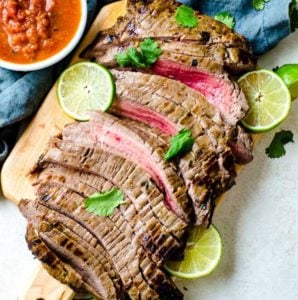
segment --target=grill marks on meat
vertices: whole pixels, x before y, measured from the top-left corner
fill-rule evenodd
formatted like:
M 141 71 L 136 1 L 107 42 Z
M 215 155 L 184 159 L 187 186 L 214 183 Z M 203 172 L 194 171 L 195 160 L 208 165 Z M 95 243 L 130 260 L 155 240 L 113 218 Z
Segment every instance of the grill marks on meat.
M 60 279 L 64 283 L 69 283 L 77 290 L 83 289 L 93 294 L 100 299 L 116 299 L 123 298 L 119 285 L 120 281 L 117 277 L 116 273 L 112 270 L 110 264 L 106 262 L 106 258 L 102 254 L 102 249 L 90 234 L 75 222 L 56 212 L 51 210 L 37 202 L 23 200 L 20 205 L 22 212 L 28 217 L 29 225 L 27 232 L 27 239 L 29 247 L 35 255 L 45 263 L 51 274 Z M 60 235 L 59 243 L 56 239 L 56 248 L 53 244 L 55 242 L 51 241 L 51 237 L 57 239 Z M 78 271 L 74 271 L 70 264 Z M 59 274 L 62 269 L 65 272 Z
M 95 40 L 82 54 L 83 58 L 93 59 L 110 67 L 115 67 L 114 55 L 118 52 L 124 51 L 129 47 L 138 46 L 141 41 L 148 37 L 158 41 L 163 52 L 161 57 L 177 61 L 181 63 L 211 71 L 222 72 L 224 68 L 235 72 L 247 71 L 255 67 L 255 62 L 252 56 L 251 50 L 247 42 L 244 38 L 221 23 L 207 16 L 197 14 L 199 21 L 197 27 L 191 29 L 182 27 L 178 25 L 175 19 L 175 13 L 178 5 L 175 1 L 161 0 L 156 0 L 152 1 L 147 1 L 146 5 L 141 1 L 128 1 L 127 11 L 127 16 L 119 18 L 115 26 L 110 29 L 100 32 Z M 192 62 L 196 60 L 196 65 Z
M 92 234 L 104 249 L 112 262 L 115 269 L 119 274 L 124 287 L 132 299 L 157 299 L 161 298 L 170 299 L 171 296 L 181 299 L 181 294 L 166 275 L 152 261 L 149 255 L 140 247 L 137 237 L 133 236 L 129 236 L 129 231 L 125 228 L 127 227 L 119 212 L 115 212 L 115 219 L 97 217 L 87 212 L 82 206 L 83 198 L 65 187 L 60 187 L 53 183 L 40 184 L 38 191 L 39 198 L 38 203 L 59 214 L 63 215 L 63 218 L 69 218 L 75 221 L 85 228 L 91 234 Z M 78 244 L 83 247 L 81 241 L 76 238 L 69 242 L 64 240 L 65 230 L 61 235 L 61 224 L 54 218 L 49 218 L 50 220 L 58 223 L 55 228 L 55 232 L 53 230 L 44 232 L 39 230 L 39 235 L 44 242 L 54 251 L 64 258 L 72 254 L 66 251 L 73 249 L 74 257 L 84 250 L 80 248 L 78 253 L 76 250 Z M 71 248 L 70 244 L 74 244 L 76 248 Z M 91 253 L 89 248 L 86 256 Z M 65 248 L 60 250 L 60 246 Z M 74 265 L 75 261 L 70 261 Z M 76 269 L 80 266 L 76 264 Z M 57 225 L 60 230 L 56 229 Z M 156 286 L 158 281 L 159 287 Z M 42 223 L 38 222 L 39 226 Z M 166 293 L 162 294 L 163 290 Z
M 120 212 L 126 223 L 126 228 L 128 231 L 129 235 L 136 234 L 144 249 L 152 253 L 152 258 L 156 264 L 160 265 L 166 257 L 176 257 L 184 248 L 184 244 L 185 224 L 176 220 L 177 218 L 173 221 L 169 212 L 165 209 L 158 213 L 169 225 L 169 229 L 160 221 L 155 213 L 156 208 L 151 206 L 147 201 L 146 196 L 152 196 L 146 190 L 144 193 L 140 190 L 138 190 L 139 197 L 132 196 L 132 192 L 128 194 L 131 196 L 126 198 L 125 204 L 119 207 Z M 46 182 L 50 180 L 68 188 L 78 193 L 85 198 L 96 192 L 100 191 L 104 192 L 114 187 L 112 183 L 99 176 L 66 169 L 62 167 L 51 167 L 45 169 L 38 178 L 42 182 Z M 77 165 L 70 162 L 71 157 L 68 153 L 62 157 L 69 168 Z M 133 179 L 137 176 L 127 174 L 129 179 L 137 185 L 139 183 Z M 125 185 L 117 186 L 126 193 Z M 167 220 L 165 214 L 170 215 L 171 219 Z M 108 177 L 119 176 L 111 173 Z M 111 217 L 116 221 L 115 216 Z M 56 163 L 60 163 L 59 159 Z
M 166 204 L 184 221 L 189 222 L 192 217 L 192 210 L 187 194 L 187 190 L 182 179 L 178 176 L 176 168 L 174 164 L 169 163 L 164 160 L 165 149 L 159 145 L 151 141 L 147 141 L 127 128 L 119 119 L 108 114 L 99 112 L 93 115 L 93 119 L 87 123 L 79 123 L 68 126 L 64 129 L 63 134 L 64 139 L 77 143 L 88 146 L 106 149 L 110 152 L 114 153 L 134 162 L 139 165 L 150 174 L 157 185 L 164 190 Z M 166 147 L 166 145 L 161 146 Z
M 38 236 L 36 232 L 32 223 L 28 223 L 27 227 L 26 236 L 26 240 L 29 248 L 34 256 L 39 259 L 42 263 L 44 268 L 49 272 L 49 274 L 58 279 L 61 283 L 69 285 L 73 289 L 78 292 L 86 293 L 88 292 L 97 295 L 96 291 L 86 283 L 84 282 L 82 277 L 69 265 L 63 262 L 58 258 L 56 254 L 49 249 Z M 19 205 L 24 205 L 24 201 Z
M 153 39 L 157 42 L 162 52 L 160 59 L 165 60 L 176 61 L 186 66 L 213 73 L 223 73 L 226 71 L 233 73 L 239 73 L 253 69 L 254 63 L 253 59 L 241 49 L 230 46 L 226 46 L 222 44 L 215 44 L 203 45 L 193 41 L 181 41 L 170 39 Z M 143 40 L 138 40 L 123 44 L 109 45 L 108 47 L 104 47 L 100 44 L 95 44 L 93 48 L 83 53 L 82 56 L 97 62 L 110 68 L 113 68 L 118 66 L 115 56 L 116 54 L 127 51 L 129 48 L 134 47 L 138 48 Z

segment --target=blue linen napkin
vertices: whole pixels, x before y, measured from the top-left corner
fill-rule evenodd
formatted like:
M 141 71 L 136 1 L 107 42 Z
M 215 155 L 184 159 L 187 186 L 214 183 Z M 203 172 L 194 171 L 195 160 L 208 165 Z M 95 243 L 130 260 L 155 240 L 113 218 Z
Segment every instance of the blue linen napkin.
M 6 157 L 15 141 L 18 130 L 18 123 L 34 113 L 61 71 L 69 63 L 69 57 L 62 62 L 56 65 L 43 70 L 26 73 L 8 71 L 0 68 L 0 166 Z M 231 13 L 235 17 L 236 23 L 235 30 L 246 36 L 251 43 L 255 54 L 263 54 L 290 33 L 289 12 L 289 5 L 292 0 L 272 0 L 266 4 L 265 9 L 257 12 L 252 5 L 252 0 L 180 0 L 180 2 L 190 5 L 204 13 L 212 16 L 220 12 L 226 11 Z M 114 1 L 87 0 L 88 6 L 88 27 L 101 6 L 106 3 Z

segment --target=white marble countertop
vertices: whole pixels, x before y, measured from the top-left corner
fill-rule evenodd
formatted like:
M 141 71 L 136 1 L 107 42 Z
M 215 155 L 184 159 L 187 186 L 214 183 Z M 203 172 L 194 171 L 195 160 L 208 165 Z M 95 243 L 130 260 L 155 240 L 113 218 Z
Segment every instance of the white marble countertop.
M 295 101 L 288 120 L 280 128 L 293 130 L 295 137 L 296 143 L 287 145 L 287 155 L 281 159 L 271 160 L 265 155 L 265 149 L 270 143 L 274 132 L 266 133 L 255 149 L 255 159 L 250 165 L 246 166 L 237 179 L 237 185 L 227 194 L 225 202 L 216 210 L 214 222 L 221 232 L 224 242 L 224 248 L 222 260 L 215 272 L 207 277 L 198 280 L 180 283 L 186 300 L 194 299 L 213 300 L 251 300 L 298 300 L 298 224 L 297 220 L 298 212 L 298 101 Z M 35 271 L 37 263 L 30 254 L 24 241 L 25 221 L 14 205 L 7 201 L 0 199 L 0 300 L 15 300 L 21 295 Z M 262 67 L 269 68 L 286 63 L 298 63 L 298 31 L 282 42 L 272 51 L 260 59 L 258 64 Z

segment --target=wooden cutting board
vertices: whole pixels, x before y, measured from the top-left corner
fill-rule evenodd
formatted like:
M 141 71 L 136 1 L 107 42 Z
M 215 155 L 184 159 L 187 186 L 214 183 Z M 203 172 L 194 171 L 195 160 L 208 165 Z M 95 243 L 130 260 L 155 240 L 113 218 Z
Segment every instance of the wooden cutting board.
M 59 133 L 67 123 L 74 121 L 66 116 L 59 107 L 54 86 L 47 96 L 35 117 L 21 137 L 3 166 L 1 176 L 2 191 L 5 197 L 17 204 L 22 198 L 34 199 L 34 190 L 32 186 L 34 178 L 28 175 L 30 171 L 45 148 L 50 137 Z M 35 300 L 39 299 L 50 300 L 68 300 L 74 298 L 74 292 L 68 287 L 60 283 L 53 278 L 40 266 L 39 270 L 33 279 L 27 292 L 20 298 L 26 300 Z M 89 31 L 82 42 L 73 58 L 72 63 L 80 61 L 78 55 L 95 37 L 98 31 L 112 27 L 119 16 L 125 15 L 126 11 L 126 1 L 120 1 L 106 6 L 101 10 Z M 222 201 L 223 197 L 218 200 L 218 204 Z
M 64 125 L 73 121 L 63 113 L 58 104 L 54 85 L 49 93 L 43 103 L 38 112 L 26 130 L 21 137 L 3 166 L 1 174 L 1 178 L 2 190 L 5 197 L 17 204 L 23 198 L 34 199 L 34 192 L 32 185 L 33 178 L 28 175 L 38 158 L 42 153 L 46 146 L 50 136 L 56 135 L 64 126 Z M 73 291 L 66 286 L 61 284 L 53 278 L 52 278 L 41 266 L 36 275 L 32 280 L 31 284 L 27 292 L 20 298 L 26 300 L 34 300 L 38 299 L 51 300 L 65 300 L 72 299 L 74 295 Z M 101 10 L 89 31 L 82 42 L 73 58 L 72 63 L 80 61 L 78 55 L 95 37 L 98 31 L 112 27 L 119 16 L 126 14 L 126 1 L 120 1 L 106 6 Z

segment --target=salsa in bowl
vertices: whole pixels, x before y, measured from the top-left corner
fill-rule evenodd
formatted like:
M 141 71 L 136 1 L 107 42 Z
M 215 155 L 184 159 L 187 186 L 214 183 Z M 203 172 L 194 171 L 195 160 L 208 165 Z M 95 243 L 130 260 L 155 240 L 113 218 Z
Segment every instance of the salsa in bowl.
M 18 71 L 30 71 L 44 68 L 54 64 L 62 59 L 72 51 L 79 41 L 85 29 L 87 18 L 87 0 L 0 0 L 0 67 Z

